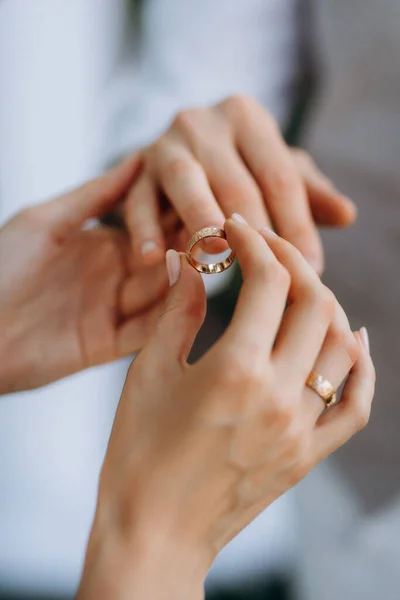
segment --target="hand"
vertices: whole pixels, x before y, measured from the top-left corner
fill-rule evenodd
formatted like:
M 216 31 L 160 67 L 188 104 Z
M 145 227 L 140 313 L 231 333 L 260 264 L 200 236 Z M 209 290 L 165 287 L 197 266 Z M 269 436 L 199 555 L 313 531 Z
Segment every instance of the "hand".
M 143 165 L 142 174 L 132 188 L 125 206 L 125 220 L 131 233 L 136 264 L 154 264 L 163 258 L 166 244 L 182 251 L 190 235 L 207 225 L 222 226 L 225 218 L 236 211 L 243 215 L 251 225 L 258 228 L 272 223 L 277 232 L 297 247 L 319 274 L 323 269 L 323 253 L 316 225 L 347 226 L 354 221 L 356 213 L 354 204 L 337 191 L 304 151 L 287 147 L 273 118 L 252 98 L 237 95 L 213 107 L 183 111 L 177 116 L 168 130 L 159 140 L 142 151 Z M 206 248 L 210 252 L 222 250 L 219 244 Z
M 168 286 L 165 264 L 144 271 L 133 270 L 130 244 L 126 233 L 105 227 L 82 231 L 85 220 L 98 217 L 115 205 L 128 190 L 137 172 L 137 159 L 130 158 L 107 174 L 56 200 L 24 210 L 0 229 L 0 393 L 37 387 L 91 366 L 112 360 L 140 349 L 147 338 L 151 325 L 157 317 Z
M 338 302 L 295 248 L 271 232 L 257 233 L 244 223 L 227 220 L 225 228 L 230 247 L 236 251 L 243 274 L 244 282 L 233 319 L 225 334 L 196 364 L 189 366 L 185 360 L 205 315 L 205 296 L 200 276 L 184 261 L 182 268 L 177 254 L 170 250 L 168 260 L 172 291 L 164 313 L 150 341 L 132 365 L 118 409 L 101 476 L 98 503 L 79 600 L 101 597 L 119 600 L 136 597 L 168 600 L 201 596 L 202 580 L 219 550 L 264 509 L 367 423 L 374 389 L 374 370 L 366 341 L 366 331 L 354 335 Z M 304 385 L 312 368 L 319 371 L 337 388 L 350 372 L 340 403 L 321 415 L 324 405 L 319 395 Z

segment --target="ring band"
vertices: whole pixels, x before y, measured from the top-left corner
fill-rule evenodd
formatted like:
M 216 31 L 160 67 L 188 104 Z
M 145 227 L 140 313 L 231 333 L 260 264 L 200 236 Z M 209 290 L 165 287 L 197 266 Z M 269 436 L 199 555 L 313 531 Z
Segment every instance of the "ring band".
M 337 399 L 336 392 L 331 383 L 320 374 L 315 371 L 312 371 L 309 376 L 306 382 L 306 385 L 319 395 L 324 402 L 327 408 L 332 407 L 336 403 Z
M 192 256 L 191 252 L 195 245 L 203 239 L 214 237 L 226 240 L 225 230 L 214 227 L 206 227 L 193 235 L 189 241 L 187 248 L 186 255 L 189 262 L 198 272 L 205 274 L 212 274 L 219 273 L 229 268 L 233 263 L 235 259 L 235 254 L 233 250 L 228 257 L 222 261 L 214 264 L 208 264 L 199 262 Z

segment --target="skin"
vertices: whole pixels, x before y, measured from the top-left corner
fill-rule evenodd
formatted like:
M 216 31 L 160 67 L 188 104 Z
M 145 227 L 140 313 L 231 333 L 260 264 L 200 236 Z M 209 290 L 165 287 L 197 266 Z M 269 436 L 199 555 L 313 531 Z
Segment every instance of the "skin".
M 319 246 L 310 212 L 319 221 L 342 226 L 355 217 L 352 205 L 323 180 L 305 155 L 286 149 L 270 121 L 268 129 L 249 99 L 233 99 L 209 111 L 189 113 L 190 119 L 219 117 L 209 125 L 223 142 L 220 164 L 216 155 L 196 152 L 197 184 L 186 160 L 173 156 L 165 189 L 171 206 L 160 214 L 157 195 L 142 186 L 144 178 L 156 185 L 156 170 L 149 176 L 151 153 L 131 158 L 106 175 L 48 203 L 24 211 L 0 228 L 0 356 L 0 393 L 33 388 L 94 365 L 143 349 L 130 370 L 118 409 L 100 479 L 98 500 L 78 600 L 139 598 L 201 600 L 205 575 L 219 550 L 264 509 L 361 428 L 369 419 L 375 376 L 365 332 L 352 334 L 345 314 L 330 291 L 321 282 L 314 269 L 320 270 L 308 249 Z M 171 242 L 180 250 L 186 236 L 206 224 L 224 224 L 229 245 L 236 251 L 245 280 L 234 317 L 224 335 L 196 365 L 188 366 L 187 357 L 205 315 L 206 298 L 201 278 L 173 249 L 166 256 L 171 291 L 164 308 L 167 282 L 161 244 Z M 313 367 L 338 387 L 348 375 L 341 403 L 322 415 L 323 402 L 304 382 Z M 85 222 L 118 208 L 123 200 L 129 233 L 106 228 L 84 229 Z M 156 252 L 138 256 L 135 238 L 153 218 L 163 238 Z M 224 215 L 233 207 L 241 206 L 248 219 L 259 228 L 272 218 L 275 228 L 294 242 L 308 259 L 308 264 L 295 247 L 266 228 L 258 233 L 237 215 L 224 223 Z M 133 192 L 139 188 L 149 204 L 142 214 L 142 228 L 129 221 Z M 229 145 L 242 155 L 248 167 L 225 161 Z M 223 194 L 215 191 L 229 168 L 232 175 Z M 197 126 L 190 142 L 206 150 Z M 206 157 L 218 172 L 214 181 L 206 165 Z M 168 153 L 179 137 L 171 136 L 164 147 Z M 198 202 L 185 212 L 195 190 Z M 223 136 L 227 121 L 234 138 Z M 178 125 L 188 132 L 186 116 Z M 188 142 L 181 136 L 177 143 L 180 149 Z
M 81 230 L 87 219 L 97 218 L 114 207 L 128 191 L 137 173 L 138 163 L 137 158 L 130 158 L 107 174 L 63 196 L 44 204 L 27 209 L 17 215 L 0 228 L 0 356 L 0 393 L 29 389 L 43 385 L 86 368 L 130 354 L 142 347 L 161 310 L 168 287 L 165 265 L 159 265 L 149 269 L 134 269 L 131 258 L 131 247 L 127 234 L 107 227 Z
M 316 226 L 344 227 L 353 223 L 356 217 L 356 209 L 352 202 L 335 189 L 334 185 L 321 173 L 307 153 L 287 146 L 272 116 L 250 96 L 234 96 L 212 107 L 186 110 L 178 114 L 168 130 L 154 143 L 141 151 L 142 171 L 131 190 L 124 207 L 125 220 L 132 239 L 134 258 L 138 265 L 151 265 L 163 260 L 166 247 L 183 250 L 190 236 L 205 226 L 222 226 L 225 219 L 235 211 L 243 215 L 252 226 L 259 227 L 272 224 L 277 233 L 298 248 L 318 273 L 323 271 L 323 252 Z M 206 248 L 209 253 L 221 251 L 221 245 L 213 243 Z
M 236 215 L 224 224 L 229 244 L 236 252 L 245 279 L 233 319 L 223 336 L 195 365 L 188 365 L 187 356 L 205 315 L 206 299 L 200 275 L 173 251 L 168 252 L 167 261 L 172 289 L 164 312 L 151 338 L 130 369 L 117 412 L 100 480 L 97 510 L 90 539 L 78 600 L 143 598 L 180 600 L 204 598 L 203 585 L 206 574 L 219 550 L 263 510 L 305 476 L 315 466 L 367 424 L 376 380 L 365 332 L 353 334 L 341 307 L 297 249 L 268 229 L 258 233 Z M 348 377 L 340 403 L 323 414 L 324 402 L 303 383 L 314 367 L 337 387 Z

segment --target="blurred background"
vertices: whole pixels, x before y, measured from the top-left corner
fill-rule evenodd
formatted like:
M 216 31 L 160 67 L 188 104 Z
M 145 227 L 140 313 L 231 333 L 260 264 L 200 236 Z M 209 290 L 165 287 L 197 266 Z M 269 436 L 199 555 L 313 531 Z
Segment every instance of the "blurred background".
M 398 433 L 400 406 L 397 385 L 400 289 L 397 264 L 400 253 L 400 216 L 398 207 L 400 187 L 400 2 L 394 0 L 61 0 L 0 0 L 0 221 L 24 206 L 57 194 L 98 173 L 124 155 L 159 136 L 178 109 L 214 103 L 233 93 L 253 94 L 276 116 L 289 143 L 306 147 L 337 186 L 358 204 L 360 216 L 356 226 L 347 232 L 323 232 L 327 261 L 326 279 L 349 314 L 354 329 L 367 324 L 379 378 L 372 422 L 354 441 L 313 473 L 291 494 L 279 500 L 221 553 L 210 575 L 206 592 L 211 600 L 336 600 L 340 598 L 355 600 L 398 599 L 400 587 L 400 445 Z M 74 377 L 39 391 L 0 399 L 0 600 L 70 600 L 76 591 L 95 502 L 97 479 L 128 361 L 122 361 Z M 208 318 L 194 352 L 198 356 L 227 325 L 239 286 L 235 278 L 228 287 L 219 284 L 210 293 Z

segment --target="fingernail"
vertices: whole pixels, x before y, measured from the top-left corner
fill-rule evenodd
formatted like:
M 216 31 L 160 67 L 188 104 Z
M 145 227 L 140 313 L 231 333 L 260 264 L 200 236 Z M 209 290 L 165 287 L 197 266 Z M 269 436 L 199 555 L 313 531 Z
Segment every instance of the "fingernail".
M 344 197 L 347 207 L 350 213 L 352 218 L 355 219 L 357 216 L 358 211 L 357 206 L 354 201 L 347 197 Z
M 143 243 L 141 247 L 141 253 L 143 256 L 150 253 L 157 249 L 157 245 L 154 241 L 150 240 L 148 240 Z
M 237 213 L 233 213 L 231 217 L 231 219 L 235 221 L 236 222 L 243 224 L 247 224 L 247 222 L 241 215 Z
M 360 330 L 360 336 L 364 347 L 366 351 L 370 354 L 370 348 L 369 335 L 366 327 L 362 327 Z
M 166 252 L 166 264 L 168 273 L 169 281 L 171 288 L 178 280 L 180 275 L 181 267 L 181 262 L 179 254 L 174 250 L 171 249 Z
M 277 238 L 278 236 L 272 229 L 266 226 L 265 226 L 261 228 L 260 233 L 271 239 Z
M 308 263 L 313 269 L 315 271 L 318 273 L 320 273 L 321 269 L 321 262 L 317 259 L 314 257 L 311 256 L 307 257 L 308 256 L 305 257 Z

